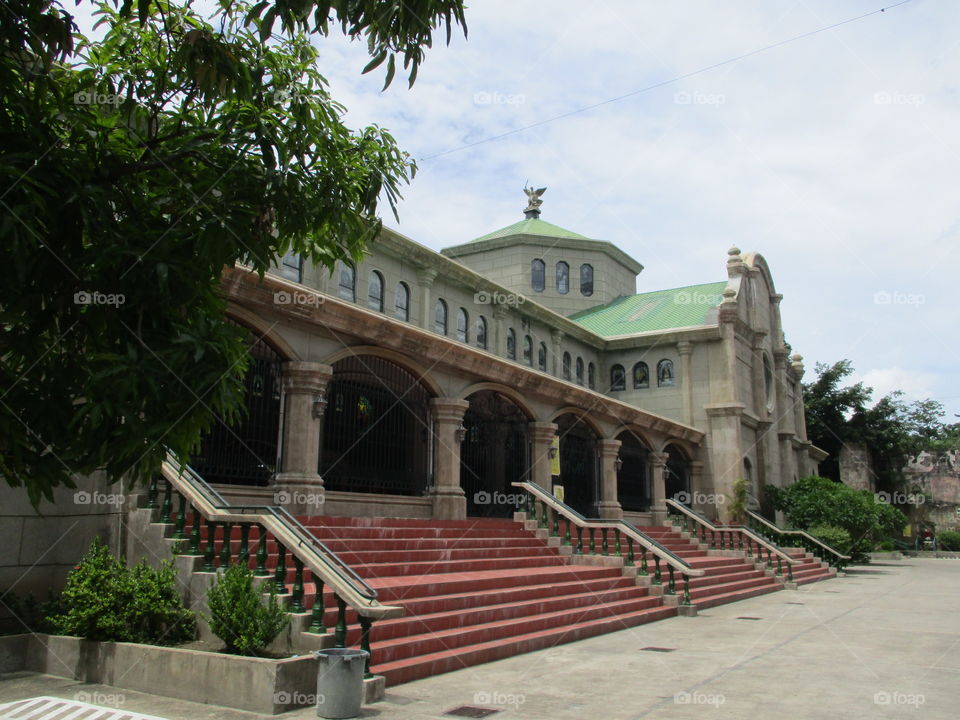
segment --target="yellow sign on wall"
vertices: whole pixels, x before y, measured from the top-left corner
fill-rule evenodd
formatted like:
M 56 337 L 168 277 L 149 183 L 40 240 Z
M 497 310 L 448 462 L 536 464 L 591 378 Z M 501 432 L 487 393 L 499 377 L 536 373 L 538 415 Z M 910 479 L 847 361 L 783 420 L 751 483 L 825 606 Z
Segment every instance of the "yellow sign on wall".
M 553 491 L 554 497 L 561 502 L 565 501 L 564 500 L 564 485 L 553 485 Z
M 549 453 L 550 454 L 551 468 L 551 475 L 558 476 L 561 474 L 560 465 L 560 450 L 559 437 L 554 437 L 552 441 Z

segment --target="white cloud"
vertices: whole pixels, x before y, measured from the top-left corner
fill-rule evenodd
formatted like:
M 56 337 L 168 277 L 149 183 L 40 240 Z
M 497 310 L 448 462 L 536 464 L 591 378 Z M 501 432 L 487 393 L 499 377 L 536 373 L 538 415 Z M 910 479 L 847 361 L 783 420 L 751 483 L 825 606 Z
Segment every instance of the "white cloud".
M 862 381 L 864 385 L 873 389 L 873 396 L 874 403 L 893 391 L 900 390 L 904 392 L 905 400 L 909 402 L 934 397 L 933 388 L 936 382 L 934 374 L 903 369 L 899 367 L 870 369 L 850 382 Z

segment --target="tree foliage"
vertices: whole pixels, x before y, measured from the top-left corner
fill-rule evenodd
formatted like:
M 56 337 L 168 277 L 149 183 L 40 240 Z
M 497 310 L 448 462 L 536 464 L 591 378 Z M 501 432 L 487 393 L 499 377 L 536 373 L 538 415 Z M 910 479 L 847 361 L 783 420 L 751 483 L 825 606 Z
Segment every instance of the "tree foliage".
M 295 252 L 330 268 L 338 258 L 359 258 L 380 227 L 377 215 L 382 197 L 393 207 L 401 185 L 412 177 L 416 167 L 385 130 L 375 126 L 353 131 L 343 123 L 344 108 L 329 95 L 313 41 L 335 30 L 367 43 L 371 59 L 366 72 L 386 62 L 386 85 L 393 79 L 399 57 L 412 82 L 436 31 L 464 24 L 461 0 L 426 0 L 411 4 L 277 0 L 252 4 L 221 1 L 209 20 L 188 4 L 140 0 L 97 4 L 98 40 L 82 36 L 64 6 L 50 0 L 8 0 L 0 10 L 0 208 L 0 329 L 0 472 L 12 486 L 25 486 L 34 504 L 60 484 L 72 485 L 71 476 L 103 468 L 111 478 L 139 479 L 156 470 L 166 446 L 188 457 L 216 416 L 235 419 L 241 401 L 247 337 L 227 321 L 219 281 L 223 267 L 243 263 L 262 275 L 284 253 Z

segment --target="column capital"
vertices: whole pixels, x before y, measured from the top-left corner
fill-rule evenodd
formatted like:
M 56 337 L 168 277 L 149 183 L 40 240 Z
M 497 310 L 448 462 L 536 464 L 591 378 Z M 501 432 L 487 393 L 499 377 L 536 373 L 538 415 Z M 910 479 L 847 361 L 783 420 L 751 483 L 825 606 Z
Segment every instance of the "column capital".
M 432 285 L 433 281 L 437 277 L 438 271 L 433 268 L 425 267 L 417 270 L 417 283 L 421 286 L 427 287 Z
M 432 398 L 429 402 L 434 419 L 440 422 L 461 422 L 466 411 L 470 405 L 469 401 L 456 398 Z
M 324 391 L 333 373 L 332 366 L 321 363 L 305 361 L 286 361 L 281 365 L 283 388 L 288 393 L 319 394 Z
M 549 422 L 531 422 L 527 424 L 528 434 L 531 440 L 540 442 L 551 441 L 556 435 L 558 428 L 557 424 Z
M 616 457 L 619 453 L 622 443 L 620 440 L 614 439 L 601 439 L 596 442 L 601 456 L 609 456 Z
M 665 467 L 667 463 L 669 458 L 669 454 L 664 452 L 651 452 L 650 455 L 651 460 L 654 467 Z
M 559 344 L 563 339 L 566 334 L 562 331 L 554 328 L 551 332 L 551 337 L 554 344 Z
M 692 354 L 693 348 L 693 342 L 686 340 L 682 340 L 677 343 L 677 350 L 679 355 L 683 356 Z

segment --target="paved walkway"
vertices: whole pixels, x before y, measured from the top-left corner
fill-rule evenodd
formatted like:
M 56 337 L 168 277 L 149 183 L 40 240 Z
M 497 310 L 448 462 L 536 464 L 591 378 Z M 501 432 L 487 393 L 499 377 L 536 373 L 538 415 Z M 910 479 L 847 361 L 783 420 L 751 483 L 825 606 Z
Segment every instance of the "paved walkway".
M 960 560 L 909 559 L 901 561 L 882 561 L 863 568 L 852 568 L 847 576 L 707 610 L 697 618 L 675 618 L 388 689 L 386 700 L 363 709 L 363 717 L 390 720 L 438 719 L 461 705 L 495 709 L 494 720 L 678 718 L 772 718 L 797 720 L 873 718 L 960 718 Z M 25 697 L 48 695 L 96 701 L 171 719 L 251 720 L 262 716 L 43 676 L 22 674 L 4 676 L 0 684 L 0 704 Z M 316 718 L 313 708 L 280 715 L 285 720 Z M 643 648 L 670 648 L 668 653 Z

